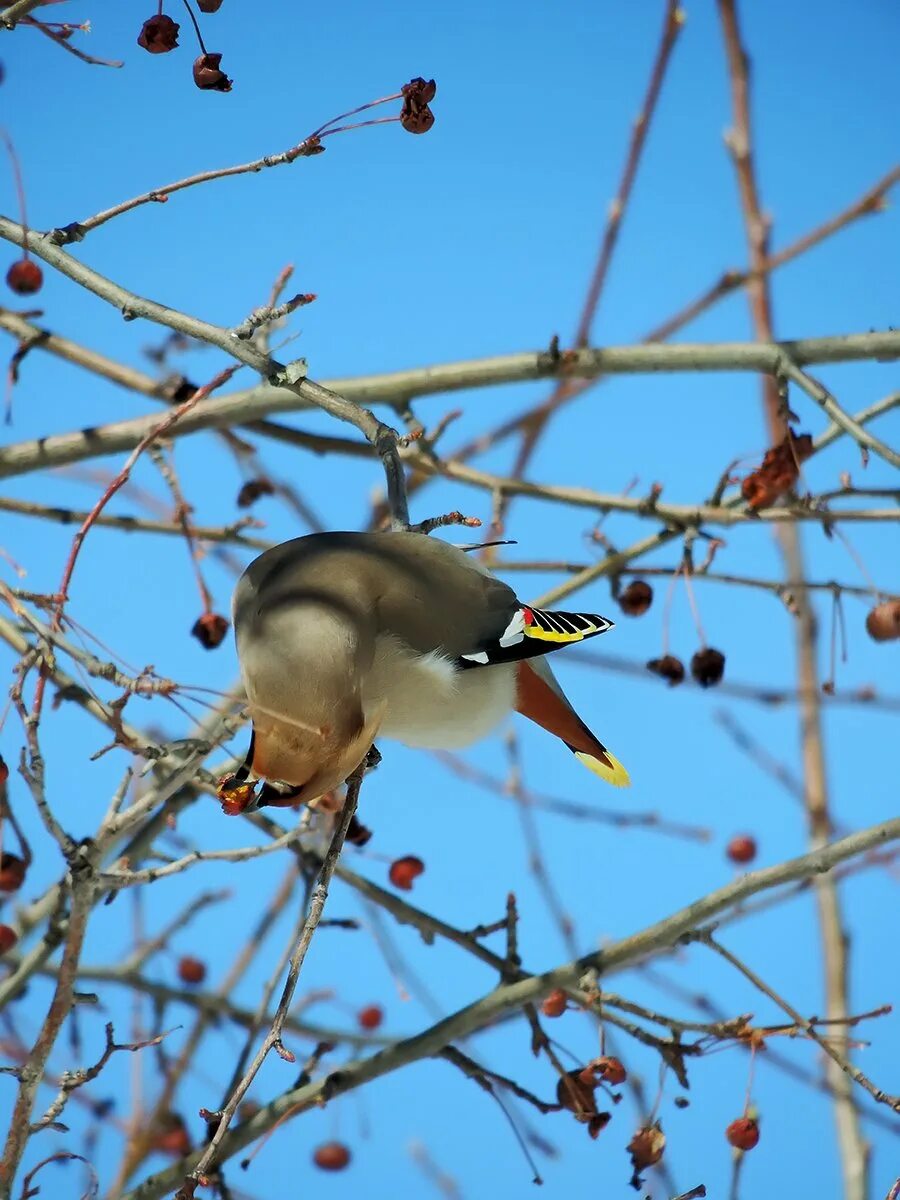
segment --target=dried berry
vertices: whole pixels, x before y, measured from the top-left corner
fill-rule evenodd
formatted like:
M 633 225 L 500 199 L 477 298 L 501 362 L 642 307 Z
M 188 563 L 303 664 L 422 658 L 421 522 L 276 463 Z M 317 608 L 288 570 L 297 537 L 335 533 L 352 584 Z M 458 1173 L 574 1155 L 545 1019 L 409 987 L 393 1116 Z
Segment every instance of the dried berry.
M 710 647 L 705 647 L 694 654 L 691 660 L 691 673 L 696 682 L 705 688 L 712 686 L 720 682 L 723 676 L 725 663 L 725 656 L 719 651 Z
M 192 635 L 198 639 L 203 647 L 209 650 L 218 647 L 224 639 L 230 624 L 224 616 L 210 612 L 206 612 L 196 621 L 191 631 Z
M 157 54 L 169 52 L 178 46 L 178 35 L 180 26 L 171 18 L 162 14 L 158 14 L 145 21 L 137 40 L 139 45 L 152 54 Z
M 411 890 L 415 879 L 425 871 L 425 865 L 421 859 L 415 856 L 409 855 L 400 858 L 391 863 L 389 870 L 389 879 L 394 886 L 402 890 Z
M 623 1083 L 627 1078 L 627 1072 L 620 1060 L 612 1056 L 601 1056 L 590 1064 L 601 1080 L 612 1086 L 617 1086 Z
M 673 687 L 683 682 L 685 675 L 685 669 L 683 663 L 673 655 L 666 654 L 662 658 L 650 660 L 647 664 L 647 669 L 667 680 L 669 685 Z
M 354 814 L 351 820 L 347 832 L 346 839 L 348 843 L 357 847 L 362 847 L 368 844 L 372 837 L 372 831 L 361 823 Z
M 43 282 L 43 276 L 41 268 L 31 259 L 23 257 L 12 264 L 8 270 L 6 277 L 7 284 L 14 293 L 21 295 L 31 295 L 40 290 Z
M 788 431 L 786 438 L 777 446 L 766 451 L 762 465 L 744 479 L 741 491 L 751 510 L 770 506 L 794 485 L 799 475 L 799 465 L 813 454 L 812 437 L 807 434 L 794 435 L 792 431 Z
M 345 1169 L 349 1165 L 351 1158 L 351 1154 L 348 1148 L 341 1142 L 333 1141 L 320 1144 L 313 1153 L 313 1163 L 322 1170 L 337 1171 Z
M 22 885 L 24 881 L 27 867 L 23 859 L 10 852 L 3 852 L 0 858 L 0 891 L 8 893 L 17 891 Z
M 2 755 L 0 755 L 0 787 L 4 786 L 7 782 L 9 777 L 9 769 Z
M 203 90 L 215 90 L 221 92 L 231 92 L 233 81 L 220 69 L 221 53 L 203 53 L 193 63 L 193 76 L 196 86 Z
M 619 606 L 625 615 L 636 617 L 642 615 L 648 611 L 651 606 L 653 598 L 653 592 L 651 586 L 643 580 L 636 579 L 629 583 L 627 587 L 617 597 Z
M 153 1149 L 178 1157 L 182 1157 L 190 1152 L 192 1147 L 186 1124 L 180 1114 L 169 1112 L 160 1118 L 157 1130 L 154 1134 L 151 1142 Z
M 866 624 L 867 632 L 872 639 L 879 642 L 900 639 L 900 599 L 892 599 L 879 604 L 867 613 Z
M 595 1140 L 611 1119 L 612 1115 L 609 1111 L 602 1111 L 591 1117 L 588 1123 L 588 1131 L 591 1138 Z
M 384 1017 L 383 1009 L 378 1004 L 371 1004 L 361 1009 L 357 1015 L 357 1020 L 360 1027 L 366 1030 L 371 1031 L 379 1028 L 383 1021 Z
M 242 486 L 237 497 L 237 506 L 241 508 L 248 508 L 261 496 L 274 494 L 275 489 L 271 481 L 264 477 L 247 480 Z
M 193 956 L 187 955 L 180 958 L 178 965 L 178 975 L 182 982 L 191 985 L 199 985 L 205 980 L 207 971 L 205 962 Z
M 726 848 L 727 857 L 736 864 L 745 864 L 754 860 L 758 849 L 756 839 L 750 834 L 740 834 L 733 837 L 729 842 Z
M 659 1162 L 663 1155 L 666 1143 L 666 1139 L 658 1122 L 650 1126 L 643 1127 L 637 1131 L 629 1143 L 627 1149 L 631 1157 L 633 1169 L 633 1175 L 630 1182 L 633 1187 L 638 1188 L 642 1185 L 638 1175 L 642 1170 Z
M 18 937 L 15 931 L 7 924 L 0 924 L 0 955 L 7 953 L 12 948 L 17 944 Z
M 574 1113 L 577 1119 L 585 1123 L 598 1114 L 595 1096 L 595 1083 L 592 1078 L 588 1081 L 584 1079 L 585 1069 L 577 1068 L 560 1078 L 557 1085 L 557 1101 L 563 1107 Z
M 567 994 L 561 989 L 555 989 L 546 996 L 541 1005 L 541 1010 L 544 1016 L 551 1018 L 556 1018 L 561 1016 L 565 1012 L 567 1005 Z
M 197 0 L 197 5 L 200 11 L 204 13 L 214 13 L 218 11 L 222 4 L 223 0 Z
M 427 81 L 418 76 L 401 88 L 403 103 L 400 116 L 400 122 L 403 128 L 410 133 L 419 134 L 427 132 L 434 125 L 434 116 L 427 104 L 434 99 L 436 92 L 436 84 L 434 80 Z
M 743 1151 L 748 1151 L 752 1149 L 758 1144 L 760 1136 L 759 1127 L 757 1121 L 749 1117 L 742 1117 L 732 1122 L 726 1129 L 726 1138 L 733 1147 Z

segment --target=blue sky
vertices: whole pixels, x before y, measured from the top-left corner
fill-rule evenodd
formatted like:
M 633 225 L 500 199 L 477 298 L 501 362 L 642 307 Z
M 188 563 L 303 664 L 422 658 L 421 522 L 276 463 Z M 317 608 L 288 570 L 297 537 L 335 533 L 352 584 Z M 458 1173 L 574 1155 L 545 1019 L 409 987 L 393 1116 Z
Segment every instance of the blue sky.
M 202 27 L 236 84 L 231 95 L 199 93 L 189 79 L 194 39 L 183 13 L 180 51 L 152 58 L 133 43 L 152 6 L 86 4 L 46 13 L 92 21 L 91 53 L 128 60 L 120 72 L 85 66 L 27 28 L 2 39 L 2 117 L 20 152 L 34 227 L 66 224 L 170 179 L 287 148 L 330 117 L 422 75 L 438 80 L 435 129 L 418 139 L 391 125 L 331 138 L 326 154 L 261 174 L 211 184 L 122 216 L 72 252 L 135 291 L 219 324 L 234 325 L 263 300 L 282 265 L 295 263 L 295 289 L 319 294 L 289 325 L 316 379 L 538 348 L 572 334 L 658 37 L 663 4 L 573 4 L 563 14 L 535 4 L 271 6 L 263 17 L 229 0 Z M 805 850 L 801 808 L 725 737 L 715 715 L 724 708 L 777 759 L 800 773 L 796 713 L 591 669 L 561 655 L 555 665 L 575 704 L 633 773 L 629 795 L 607 790 L 545 737 L 517 722 L 528 786 L 582 803 L 661 813 L 714 831 L 707 845 L 539 814 L 541 847 L 582 951 L 638 928 L 733 877 L 722 847 L 735 831 L 755 832 L 763 865 Z M 759 181 L 777 250 L 850 203 L 895 163 L 896 53 L 900 11 L 884 2 L 744 4 L 744 37 L 752 56 Z M 714 4 L 687 4 L 687 25 L 678 43 L 594 331 L 596 344 L 634 341 L 747 255 L 731 165 L 721 140 L 731 109 Z M 423 1063 L 301 1119 L 271 1141 L 236 1185 L 269 1200 L 287 1170 L 333 1197 L 431 1194 L 407 1147 L 417 1138 L 469 1198 L 522 1196 L 531 1179 L 499 1110 L 446 1064 Z M 461 929 L 498 918 L 510 889 L 520 897 L 522 954 L 527 968 L 541 971 L 568 957 L 533 880 L 515 806 L 449 775 L 428 756 L 391 745 L 364 793 L 362 815 L 376 836 L 349 864 L 380 882 L 395 854 L 418 853 L 429 865 L 411 898 Z M 735 456 L 757 461 L 766 446 L 756 379 L 724 374 L 618 378 L 590 392 L 551 426 L 531 467 L 531 478 L 613 492 L 662 480 L 669 501 L 699 500 Z M 187 634 L 200 609 L 186 551 L 179 541 L 94 530 L 79 561 L 68 611 L 132 664 L 211 688 L 225 688 L 236 673 L 231 641 L 208 655 Z M 895 204 L 778 272 L 773 284 L 776 330 L 786 338 L 896 327 L 900 228 Z M 773 1188 L 835 1200 L 842 1194 L 829 1102 L 761 1061 L 754 1086 L 764 1138 L 744 1167 L 744 1197 Z M 732 1048 L 694 1064 L 690 1108 L 675 1109 L 670 1079 L 660 1109 L 679 1191 L 700 1182 L 723 1196 L 731 1168 L 722 1129 L 742 1108 L 748 1063 Z M 824 721 L 835 819 L 855 829 L 896 812 L 895 713 L 826 705 Z M 174 948 L 202 954 L 220 979 L 283 868 L 271 858 L 236 868 L 201 867 L 149 892 L 144 921 L 153 933 L 204 887 L 232 886 L 235 899 L 201 915 Z M 696 588 L 708 639 L 727 654 L 727 678 L 779 688 L 793 682 L 791 617 L 771 595 L 705 582 Z M 333 930 L 316 939 L 302 987 L 337 989 L 337 999 L 312 1010 L 322 1022 L 348 1027 L 359 1004 L 383 1003 L 389 1033 L 416 1032 L 432 1019 L 407 978 L 405 1000 L 371 937 Z M 147 401 L 35 352 L 24 363 L 9 441 L 150 412 Z M 730 926 L 724 940 L 805 1013 L 821 1010 L 821 973 L 814 905 L 809 895 Z M 88 763 L 105 736 L 89 719 L 65 708 L 49 715 L 44 736 L 52 794 L 74 834 L 91 831 L 126 763 L 121 753 Z M 596 1144 L 564 1117 L 527 1118 L 560 1152 L 540 1166 L 551 1198 L 589 1184 L 611 1198 L 631 1196 L 623 1148 L 635 1126 L 628 1099 Z M 884 869 L 852 878 L 841 890 L 853 941 L 853 1008 L 859 1012 L 891 1000 L 897 967 L 884 950 L 883 915 L 895 898 L 895 880 Z M 268 469 L 293 483 L 333 529 L 362 526 L 379 466 L 262 447 Z M 122 317 L 62 278 L 49 278 L 39 298 L 51 329 L 143 369 L 160 331 Z M 207 433 L 178 443 L 175 459 L 198 523 L 232 522 L 240 477 L 221 441 Z M 518 501 L 511 510 L 509 557 L 591 559 L 590 512 Z M 495 985 L 486 969 L 385 922 L 412 973 L 427 982 L 437 1012 L 449 1012 Z M 545 396 L 547 386 L 525 385 L 418 402 L 426 426 L 461 404 L 444 451 Z M 780 1016 L 719 963 L 696 950 L 660 964 L 666 978 L 767 1023 Z M 0 545 L 28 569 L 27 588 L 56 587 L 72 531 L 4 515 Z M 837 683 L 897 692 L 898 648 L 866 639 L 863 603 L 848 598 L 849 657 Z M 466 1050 L 548 1096 L 555 1084 L 550 1066 L 532 1060 L 521 1021 L 474 1041 Z M 198 1107 L 216 1103 L 240 1041 L 228 1031 L 210 1037 L 180 1104 L 199 1138 Z M 819 372 L 850 412 L 898 387 L 894 364 L 859 364 Z M 841 443 L 808 466 L 810 489 L 834 487 L 842 470 L 872 486 L 897 486 L 886 465 Z M 721 569 L 775 579 L 781 564 L 768 530 L 733 529 L 718 559 Z M 642 620 L 621 619 L 599 648 L 640 662 L 660 652 L 663 587 Z M 885 525 L 846 531 L 878 584 L 897 591 L 898 529 Z M 6 482 L 2 494 L 89 507 L 98 484 L 63 475 Z M 680 335 L 689 341 L 749 338 L 746 298 L 736 293 Z M 864 583 L 844 545 L 809 526 L 804 535 L 813 577 Z M 896 1015 L 864 1029 L 863 1067 L 886 1088 L 900 1048 Z M 178 831 L 199 846 L 237 845 L 244 831 L 207 802 L 187 814 Z M 114 963 L 130 944 L 130 906 L 122 901 L 102 913 L 86 958 Z M 488 496 L 443 483 L 416 498 L 414 520 L 457 507 L 488 521 Z M 313 1145 L 336 1132 L 353 1146 L 354 1167 L 327 1179 L 306 1168 Z M 896 1173 L 897 1138 L 871 1124 L 873 1195 L 885 1195 Z M 585 1019 L 568 1014 L 552 1031 L 578 1059 L 596 1054 L 596 1034 Z M 282 920 L 237 998 L 252 1006 L 291 926 Z M 652 1007 L 693 1014 L 638 972 L 611 986 Z M 86 1045 L 100 1046 L 106 1013 L 127 1026 L 124 994 L 108 987 L 103 1014 L 82 1017 Z M 672 611 L 672 648 L 687 660 L 698 643 L 683 589 Z M 269 498 L 254 510 L 274 539 L 306 532 L 290 512 Z M 177 709 L 134 702 L 128 713 L 181 736 L 188 725 Z M 206 570 L 220 610 L 227 611 L 234 573 L 213 557 Z M 621 1054 L 654 1095 L 657 1061 L 626 1043 Z M 267 1065 L 252 1093 L 264 1100 L 291 1082 L 279 1060 Z M 506 760 L 499 736 L 470 753 L 471 761 L 502 776 Z M 201 381 L 224 365 L 214 351 L 184 355 L 184 369 Z M 604 581 L 581 594 L 579 606 L 617 616 Z M 36 862 L 25 889 L 36 895 L 59 869 L 49 854 Z M 814 1074 L 821 1069 L 813 1047 L 794 1041 L 779 1051 Z M 629 544 L 643 526 L 612 516 L 603 527 L 616 544 Z M 525 599 L 558 581 L 554 575 L 509 576 Z M 134 481 L 168 503 L 158 472 L 145 460 Z M 116 1060 L 103 1080 L 126 1101 L 128 1063 Z M 331 915 L 360 915 L 354 894 L 335 887 Z M 18 1021 L 33 1031 L 44 986 L 36 983 Z M 107 1183 L 118 1140 L 104 1136 L 97 1161 Z M 803 429 L 822 430 L 822 414 L 797 396 Z M 513 461 L 509 443 L 480 461 L 502 473 Z M 0 208 L 15 214 L 12 180 L 1 173 Z M 896 412 L 876 428 L 889 443 L 900 441 Z M 297 427 L 338 432 L 324 417 L 301 415 Z M 20 733 L 8 722 L 1 746 L 15 760 Z M 146 973 L 172 980 L 175 963 L 162 956 Z M 820 602 L 825 663 L 831 606 Z M 75 1176 L 59 1176 L 60 1195 L 79 1194 Z M 17 781 L 12 802 L 28 816 L 28 800 Z M 145 1055 L 147 1095 L 159 1078 Z M 49 1133 L 40 1152 L 71 1142 Z M 651 561 L 672 565 L 674 546 Z

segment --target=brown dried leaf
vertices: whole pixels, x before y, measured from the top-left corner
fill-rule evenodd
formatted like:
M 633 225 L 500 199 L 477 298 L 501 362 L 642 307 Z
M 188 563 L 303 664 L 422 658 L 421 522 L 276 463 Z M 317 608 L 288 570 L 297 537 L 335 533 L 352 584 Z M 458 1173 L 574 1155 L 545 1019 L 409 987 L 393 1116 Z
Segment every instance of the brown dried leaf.
M 658 1122 L 652 1125 L 639 1129 L 632 1138 L 627 1148 L 632 1160 L 633 1172 L 630 1185 L 636 1189 L 640 1189 L 641 1181 L 639 1174 L 642 1170 L 659 1162 L 663 1155 L 666 1143 L 666 1139 Z
M 560 1078 L 557 1085 L 557 1099 L 559 1104 L 573 1113 L 580 1122 L 587 1122 L 598 1114 L 595 1096 L 595 1083 L 586 1081 L 583 1077 L 584 1072 L 581 1067 Z
M 799 473 L 799 465 L 813 454 L 812 437 L 807 434 L 795 435 L 789 430 L 784 440 L 776 446 L 767 450 L 761 465 L 743 480 L 741 491 L 750 508 L 754 510 L 770 506 L 796 483 Z

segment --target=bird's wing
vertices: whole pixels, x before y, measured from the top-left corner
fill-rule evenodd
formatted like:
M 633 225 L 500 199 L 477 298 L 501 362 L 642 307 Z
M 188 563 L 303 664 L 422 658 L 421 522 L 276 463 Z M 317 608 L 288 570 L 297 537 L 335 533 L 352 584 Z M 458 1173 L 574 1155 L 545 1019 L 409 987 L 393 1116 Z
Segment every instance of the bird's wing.
M 520 604 L 503 630 L 471 651 L 460 656 L 460 667 L 490 666 L 499 663 L 519 661 L 541 656 L 560 648 L 601 634 L 613 627 L 613 622 L 599 615 L 545 610 Z
M 561 739 L 583 765 L 614 786 L 626 786 L 631 782 L 627 770 L 582 721 L 571 705 L 560 687 L 549 666 L 542 657 L 529 661 L 520 661 L 517 674 L 517 711 Z

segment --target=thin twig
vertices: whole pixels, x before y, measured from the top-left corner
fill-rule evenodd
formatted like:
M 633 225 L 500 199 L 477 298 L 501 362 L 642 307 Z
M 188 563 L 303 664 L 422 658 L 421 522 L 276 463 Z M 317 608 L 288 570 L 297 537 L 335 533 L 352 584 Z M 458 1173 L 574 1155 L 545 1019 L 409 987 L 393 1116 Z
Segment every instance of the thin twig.
M 760 272 L 768 254 L 770 223 L 763 215 L 755 171 L 749 89 L 749 61 L 741 39 L 736 0 L 718 0 L 732 99 L 733 127 L 726 139 L 734 164 L 749 248 L 751 268 Z M 806 805 L 811 847 L 821 847 L 833 835 L 821 720 L 816 621 L 806 592 L 797 597 L 796 641 Z M 849 946 L 836 884 L 829 878 L 819 880 L 816 893 L 823 948 L 827 1016 L 842 1017 L 849 1012 Z M 835 1093 L 835 1110 L 846 1200 L 864 1200 L 868 1194 L 869 1151 L 859 1120 L 851 1083 L 836 1062 L 827 1063 L 827 1076 Z M 762 273 L 748 283 L 747 292 L 755 334 L 762 343 L 775 339 L 768 277 Z M 787 433 L 787 415 L 781 403 L 776 373 L 763 378 L 763 405 L 772 446 L 781 442 Z M 794 525 L 781 527 L 780 544 L 788 578 L 802 578 L 806 575 L 799 529 Z M 846 1034 L 838 1036 L 838 1052 L 846 1057 L 849 1047 Z
M 282 1033 L 306 954 L 323 912 L 330 884 L 352 819 L 356 811 L 365 765 L 361 764 L 349 778 L 343 808 L 336 823 L 329 848 L 322 863 L 310 901 L 308 914 L 298 942 L 290 961 L 288 974 L 271 1028 L 257 1054 L 221 1112 L 221 1118 L 205 1149 L 180 1194 L 181 1200 L 190 1200 L 194 1190 L 189 1181 L 199 1181 L 218 1159 L 218 1153 L 234 1114 L 272 1048 L 283 1058 L 292 1061 L 294 1056 L 282 1045 Z
M 702 930 L 691 936 L 691 940 L 696 940 L 708 946 L 744 975 L 757 989 L 767 996 L 790 1017 L 795 1026 L 817 1043 L 844 1074 L 864 1088 L 876 1102 L 884 1104 L 895 1112 L 900 1113 L 900 1096 L 886 1093 L 871 1082 L 863 1072 L 845 1057 L 833 1043 L 835 1039 L 822 1037 L 815 1028 L 820 1023 L 817 1018 L 807 1019 L 786 1000 L 778 994 L 744 963 L 717 941 L 711 932 Z M 844 1017 L 827 1019 L 824 1023 L 837 1026 L 845 1030 L 855 1023 L 855 1018 Z M 847 1038 L 845 1033 L 840 1040 L 845 1045 Z

